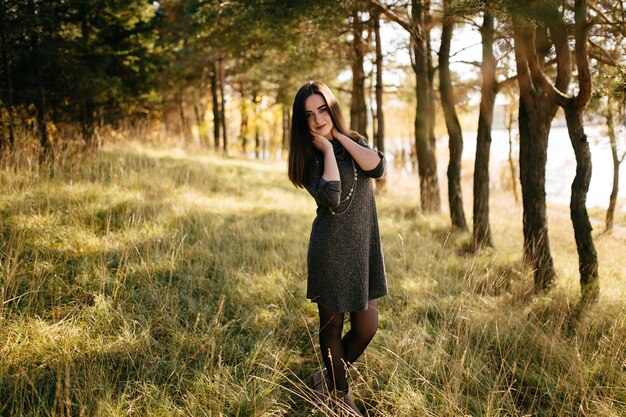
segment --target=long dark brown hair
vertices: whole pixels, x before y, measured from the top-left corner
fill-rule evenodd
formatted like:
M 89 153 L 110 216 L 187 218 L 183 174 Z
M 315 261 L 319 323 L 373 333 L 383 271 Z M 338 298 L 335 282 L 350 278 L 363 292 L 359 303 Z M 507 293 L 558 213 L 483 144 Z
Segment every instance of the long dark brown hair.
M 356 141 L 360 135 L 346 128 L 345 122 L 336 98 L 329 88 L 324 84 L 318 81 L 309 81 L 300 87 L 294 99 L 292 113 L 292 123 L 290 135 L 290 141 L 288 161 L 288 176 L 292 183 L 297 187 L 302 188 L 308 179 L 315 164 L 315 149 L 313 145 L 313 140 L 305 115 L 305 102 L 308 97 L 314 94 L 319 94 L 324 98 L 333 124 L 336 130 Z

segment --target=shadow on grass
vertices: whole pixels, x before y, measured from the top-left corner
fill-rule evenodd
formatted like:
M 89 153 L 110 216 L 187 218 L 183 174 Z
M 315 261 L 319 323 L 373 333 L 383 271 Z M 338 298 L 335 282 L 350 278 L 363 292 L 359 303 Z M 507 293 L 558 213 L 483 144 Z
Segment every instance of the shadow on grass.
M 204 381 L 205 389 L 216 395 L 233 390 L 244 380 L 263 373 L 258 366 L 264 364 L 285 368 L 310 352 L 299 352 L 311 349 L 305 325 L 309 317 L 302 317 L 304 298 L 292 294 L 303 291 L 303 283 L 294 281 L 295 273 L 302 270 L 309 224 L 308 219 L 274 208 L 261 212 L 255 209 L 218 217 L 210 213 L 194 213 L 171 219 L 163 227 L 163 234 L 157 239 L 142 242 L 130 241 L 117 250 L 84 254 L 41 247 L 22 248 L 21 263 L 25 268 L 46 259 L 54 264 L 50 272 L 40 277 L 36 292 L 3 306 L 10 318 L 30 316 L 55 321 L 80 323 L 104 331 L 89 338 L 103 337 L 111 347 L 71 353 L 63 360 L 39 363 L 25 359 L 37 354 L 33 351 L 23 351 L 21 360 L 10 358 L 0 380 L 0 393 L 6 399 L 5 410 L 27 414 L 43 408 L 58 411 L 69 400 L 72 414 L 95 414 L 101 402 L 124 407 L 124 401 L 146 403 L 156 399 L 141 398 L 141 390 L 151 387 L 176 407 L 188 408 L 193 405 L 183 394 L 203 389 L 195 385 L 202 374 L 222 378 L 221 385 Z M 223 397 L 220 401 L 196 405 L 229 415 L 240 409 L 267 409 L 278 396 L 277 387 L 286 382 L 271 374 L 274 381 L 268 384 L 258 383 L 239 398 Z M 117 319 L 109 321 L 94 316 L 91 311 L 97 308 L 95 298 L 104 299 L 116 313 Z M 17 293 L 29 293 L 34 282 L 24 273 L 15 276 L 20 282 Z M 112 343 L 125 337 L 142 339 L 141 348 Z M 65 398 L 65 384 L 70 384 L 69 398 Z M 89 282 L 94 273 L 100 276 Z

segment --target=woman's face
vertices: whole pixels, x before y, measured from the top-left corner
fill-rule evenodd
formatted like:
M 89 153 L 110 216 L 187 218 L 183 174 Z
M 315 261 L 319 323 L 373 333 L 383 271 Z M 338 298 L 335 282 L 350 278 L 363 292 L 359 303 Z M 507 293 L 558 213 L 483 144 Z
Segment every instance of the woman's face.
M 313 94 L 305 99 L 305 117 L 311 132 L 322 136 L 328 139 L 332 139 L 332 132 L 333 124 L 327 104 L 322 95 L 318 94 Z

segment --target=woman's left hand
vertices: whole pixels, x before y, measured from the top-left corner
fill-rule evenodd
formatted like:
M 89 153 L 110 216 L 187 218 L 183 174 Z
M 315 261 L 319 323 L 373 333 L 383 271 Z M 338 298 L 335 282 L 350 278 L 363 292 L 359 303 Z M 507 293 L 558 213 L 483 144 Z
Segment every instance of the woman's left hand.
M 332 136 L 336 139 L 340 140 L 349 139 L 348 137 L 340 132 L 334 127 L 333 127 L 331 131 Z

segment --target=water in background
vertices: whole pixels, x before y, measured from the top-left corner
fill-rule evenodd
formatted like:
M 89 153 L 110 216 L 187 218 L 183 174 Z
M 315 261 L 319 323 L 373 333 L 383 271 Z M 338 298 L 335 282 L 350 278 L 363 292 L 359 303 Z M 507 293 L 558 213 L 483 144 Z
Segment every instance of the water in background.
M 566 126 L 553 126 L 550 131 L 546 172 L 546 186 L 547 200 L 552 203 L 562 205 L 570 205 L 571 185 L 575 175 L 576 163 Z M 588 136 L 592 157 L 592 176 L 586 202 L 588 208 L 607 208 L 613 180 L 613 165 L 609 140 L 602 127 L 585 127 L 585 131 Z M 509 146 L 508 131 L 504 129 L 493 129 L 490 162 L 490 174 L 492 185 L 502 181 L 499 177 L 506 168 L 508 161 Z M 388 166 L 395 171 L 407 171 L 411 169 L 408 161 L 400 167 L 396 160 L 404 148 L 406 155 L 412 140 L 406 139 L 402 141 L 391 142 L 387 147 L 387 158 L 390 159 Z M 476 140 L 476 132 L 464 132 L 463 169 L 466 171 L 462 175 L 471 175 L 475 156 Z M 437 143 L 438 153 L 438 166 L 440 181 L 445 185 L 448 160 L 448 137 L 440 137 Z M 620 184 L 616 210 L 626 211 L 626 161 L 620 165 Z M 517 128 L 512 130 L 513 144 L 512 155 L 517 166 L 519 161 L 519 145 Z M 624 146 L 624 131 L 618 133 L 618 145 Z M 520 169 L 516 167 L 518 176 Z

